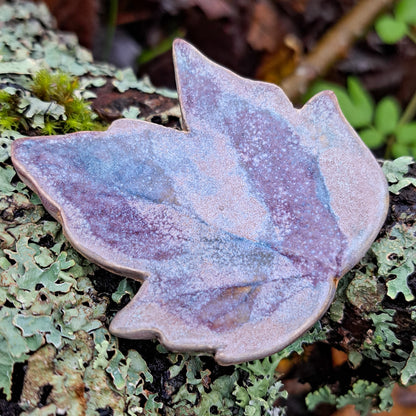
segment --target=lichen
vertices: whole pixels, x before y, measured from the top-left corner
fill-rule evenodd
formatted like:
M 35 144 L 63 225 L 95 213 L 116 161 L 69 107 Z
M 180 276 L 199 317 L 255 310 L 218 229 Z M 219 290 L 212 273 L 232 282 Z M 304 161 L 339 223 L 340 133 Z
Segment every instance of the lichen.
M 349 372 L 342 382 L 321 379 L 306 400 L 311 409 L 325 402 L 337 407 L 353 403 L 364 415 L 367 410 L 388 410 L 391 405 L 391 389 L 396 381 L 408 386 L 416 382 L 416 344 L 412 338 L 416 327 L 415 274 L 408 259 L 415 258 L 415 213 L 410 209 L 398 209 L 403 194 L 415 191 L 409 170 L 414 162 L 409 158 L 384 163 L 384 168 L 391 187 L 392 213 L 374 245 L 357 266 L 340 281 L 336 297 L 329 312 L 308 332 L 285 350 L 266 359 L 220 369 L 209 356 L 169 353 L 155 342 L 129 342 L 116 339 L 107 332 L 109 318 L 131 297 L 137 288 L 131 281 L 108 277 L 113 284 L 113 291 L 97 283 L 106 272 L 94 266 L 75 252 L 62 234 L 61 227 L 43 209 L 38 198 L 17 179 L 9 158 L 11 141 L 25 132 L 25 126 L 20 124 L 2 133 L 0 140 L 0 317 L 0 389 L 7 400 L 17 400 L 26 415 L 43 415 L 59 413 L 97 415 L 106 413 L 116 415 L 158 414 L 175 415 L 209 414 L 215 410 L 219 414 L 260 414 L 278 404 L 275 414 L 284 415 L 286 393 L 276 367 L 284 358 L 301 357 L 302 366 L 310 359 L 303 351 L 304 346 L 318 342 L 328 342 L 347 352 Z M 43 67 L 55 70 L 59 67 L 72 76 L 80 77 L 80 96 L 93 92 L 87 88 L 95 80 L 115 75 L 114 68 L 94 64 L 86 51 L 79 47 L 72 36 L 56 34 L 45 6 L 13 1 L 0 6 L 1 33 L 0 48 L 2 56 L 0 90 L 14 84 L 30 89 L 33 74 Z M 24 374 L 23 389 L 20 397 L 15 397 L 20 390 Z M 376 297 L 368 298 L 368 291 Z M 22 362 L 27 366 L 23 374 Z
M 350 368 L 355 370 L 356 381 L 351 390 L 341 395 L 338 387 L 334 385 L 323 386 L 308 395 L 306 399 L 309 409 L 313 409 L 320 403 L 328 403 L 340 408 L 347 404 L 354 404 L 357 410 L 364 415 L 370 410 L 388 410 L 392 404 L 390 393 L 396 381 L 406 386 L 416 382 L 416 370 L 414 354 L 414 341 L 408 336 L 416 329 L 414 273 L 416 260 L 416 215 L 403 204 L 405 192 L 415 194 L 415 177 L 410 175 L 410 169 L 415 163 L 410 157 L 402 157 L 393 161 L 385 161 L 382 167 L 390 186 L 391 198 L 391 214 L 377 239 L 361 262 L 341 280 L 335 299 L 328 314 L 322 319 L 323 326 L 328 332 L 328 338 L 344 337 L 336 346 L 348 353 Z M 369 367 L 381 370 L 382 378 L 366 377 L 360 370 Z M 354 328 L 350 323 L 356 320 L 358 327 Z M 411 205 L 412 197 L 407 197 Z

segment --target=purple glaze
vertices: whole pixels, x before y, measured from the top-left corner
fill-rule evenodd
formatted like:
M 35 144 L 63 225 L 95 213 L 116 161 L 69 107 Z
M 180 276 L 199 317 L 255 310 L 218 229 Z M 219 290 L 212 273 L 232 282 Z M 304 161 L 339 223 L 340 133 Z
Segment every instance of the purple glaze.
M 334 294 L 337 279 L 365 253 L 381 226 L 387 210 L 387 189 L 384 177 L 374 158 L 342 116 L 335 100 L 330 93 L 319 94 L 301 110 L 295 110 L 280 89 L 272 85 L 243 79 L 213 63 L 184 41 L 177 40 L 174 45 L 176 73 L 183 118 L 184 132 L 141 121 L 118 120 L 104 133 L 81 132 L 64 136 L 19 139 L 15 142 L 12 151 L 13 162 L 21 178 L 38 193 L 48 210 L 63 223 L 65 233 L 76 249 L 98 264 L 114 272 L 145 281 L 139 292 L 127 307 L 117 314 L 109 329 L 116 335 L 139 339 L 157 336 L 170 349 L 215 351 L 217 361 L 226 364 L 262 357 L 286 346 L 316 321 L 326 309 Z

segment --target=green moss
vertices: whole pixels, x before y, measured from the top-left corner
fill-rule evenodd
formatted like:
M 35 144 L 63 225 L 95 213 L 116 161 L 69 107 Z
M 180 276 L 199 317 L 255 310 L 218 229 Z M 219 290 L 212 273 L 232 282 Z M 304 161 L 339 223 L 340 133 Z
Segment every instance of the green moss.
M 12 130 L 19 130 L 27 132 L 34 129 L 36 134 L 52 135 L 79 131 L 102 130 L 105 126 L 98 121 L 96 114 L 92 111 L 88 102 L 76 95 L 80 85 L 78 79 L 61 71 L 51 72 L 43 68 L 34 74 L 28 90 L 9 88 L 0 91 L 0 132 Z
M 27 127 L 27 123 L 25 121 L 24 117 L 19 113 L 18 108 L 19 99 L 17 95 L 12 94 L 4 90 L 0 90 L 0 132 L 11 130 L 17 130 L 23 127 L 26 131 Z
M 55 102 L 65 108 L 65 116 L 56 120 L 48 115 L 45 120 L 45 125 L 42 129 L 42 132 L 49 135 L 79 131 L 102 130 L 104 126 L 96 120 L 96 115 L 91 110 L 89 103 L 82 99 L 76 96 L 76 92 L 79 87 L 79 83 L 78 79 L 66 73 L 60 71 L 52 73 L 45 69 L 41 69 L 34 76 L 31 90 L 36 97 L 46 102 Z
M 323 341 L 348 352 L 350 369 L 343 373 L 342 379 L 329 380 L 319 374 L 306 403 L 311 410 L 323 402 L 339 407 L 352 403 L 365 415 L 369 409 L 387 410 L 391 405 L 391 388 L 396 381 L 409 385 L 416 381 L 416 341 L 412 339 L 416 326 L 416 302 L 414 296 L 414 265 L 408 261 L 415 258 L 415 215 L 411 209 L 399 212 L 359 264 L 340 281 L 335 300 L 328 314 L 302 337 L 279 353 L 268 358 L 222 370 L 217 367 L 211 357 L 168 353 L 161 345 L 137 341 L 136 350 L 129 349 L 133 344 L 115 339 L 107 331 L 108 321 L 118 306 L 134 296 L 135 282 L 123 279 L 113 293 L 97 291 L 89 278 L 97 269 L 74 251 L 62 233 L 60 226 L 46 214 L 37 197 L 18 180 L 9 159 L 10 143 L 20 134 L 35 133 L 52 134 L 101 128 L 85 99 L 94 96 L 88 86 L 100 87 L 112 76 L 112 85 L 120 91 L 133 88 L 154 92 L 144 81 L 138 81 L 129 70 L 120 71 L 95 64 L 75 41 L 51 30 L 46 8 L 35 3 L 10 2 L 0 6 L 0 20 L 9 16 L 10 22 L 2 22 L 0 45 L 4 53 L 0 68 L 4 75 L 0 81 L 0 128 L 2 132 L 0 151 L 0 296 L 0 390 L 11 401 L 13 392 L 20 391 L 19 378 L 13 378 L 16 363 L 27 363 L 20 404 L 26 415 L 56 413 L 56 408 L 71 414 L 97 415 L 107 410 L 117 416 L 144 414 L 189 415 L 208 416 L 214 411 L 222 415 L 284 414 L 284 407 L 272 409 L 278 398 L 281 407 L 286 394 L 275 368 L 281 359 L 302 354 L 304 345 Z M 393 200 L 416 182 L 408 173 L 413 160 L 409 157 L 383 163 Z M 305 367 L 313 357 L 305 354 L 302 363 Z M 45 388 L 51 391 L 46 403 L 43 394 Z M 349 330 L 359 323 L 361 328 L 353 333 Z M 129 116 L 137 117 L 137 110 Z

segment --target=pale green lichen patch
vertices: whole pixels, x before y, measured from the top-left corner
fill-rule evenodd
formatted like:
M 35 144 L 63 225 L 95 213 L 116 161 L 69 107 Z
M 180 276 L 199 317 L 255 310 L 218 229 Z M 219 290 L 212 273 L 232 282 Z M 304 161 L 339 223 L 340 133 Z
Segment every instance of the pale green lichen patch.
M 99 130 L 103 128 L 85 101 L 97 96 L 91 89 L 104 86 L 111 77 L 115 86 L 120 92 L 133 88 L 149 93 L 155 93 L 176 98 L 176 92 L 153 87 L 148 79 L 138 79 L 131 70 L 116 70 L 113 66 L 103 63 L 95 63 L 90 52 L 80 46 L 75 36 L 69 33 L 58 33 L 54 28 L 54 22 L 45 5 L 37 5 L 20 0 L 0 5 L 1 26 L 0 41 L 0 162 L 4 162 L 8 156 L 12 139 L 22 136 L 21 132 L 28 133 L 34 130 L 39 134 L 57 134 L 82 130 Z M 132 110 L 126 113 L 129 118 L 139 115 Z M 77 77 L 82 77 L 80 83 Z
M 379 265 L 379 273 L 384 276 L 391 276 L 386 284 L 388 289 L 387 295 L 394 300 L 400 292 L 408 302 L 414 300 L 414 295 L 411 291 L 408 285 L 408 277 L 414 272 L 416 260 L 416 225 L 410 226 L 406 224 L 397 224 L 391 230 L 388 238 L 383 239 L 373 244 L 372 249 L 376 255 Z
M 331 392 L 327 385 L 326 386 L 308 395 L 306 399 L 307 406 L 311 410 L 315 409 L 320 403 L 326 403 L 334 405 L 338 408 L 341 408 L 348 405 L 354 405 L 356 410 L 362 415 L 367 415 L 374 407 L 374 397 L 378 396 L 381 398 L 380 403 L 380 408 L 384 409 L 388 408 L 392 405 L 391 392 L 393 385 L 386 388 L 381 387 L 376 383 L 363 380 L 358 380 L 346 394 L 338 397 Z
M 69 415 L 88 414 L 98 414 L 96 409 L 111 407 L 115 414 L 124 415 L 124 410 L 140 406 L 140 393 L 145 407 L 158 407 L 143 387 L 145 381 L 151 381 L 152 377 L 144 361 L 137 351 L 130 350 L 126 358 L 117 348 L 114 340 L 103 327 L 108 299 L 98 297 L 88 277 L 96 268 L 76 253 L 62 236 L 60 225 L 53 221 L 44 219 L 45 213 L 39 204 L 26 188 L 17 187 L 27 194 L 18 193 L 9 167 L 3 170 L 3 186 L 8 195 L 4 195 L 2 212 L 1 249 L 0 312 L 1 317 L 0 334 L 0 386 L 7 398 L 11 398 L 14 364 L 29 360 L 20 403 L 26 414 L 34 414 L 44 387 L 48 385 L 51 390 L 44 412 L 65 408 Z M 130 293 L 127 284 L 120 286 L 120 292 Z
M 390 192 L 398 195 L 399 191 L 409 185 L 416 186 L 416 179 L 405 176 L 409 170 L 409 165 L 414 163 L 412 157 L 408 156 L 404 156 L 391 161 L 385 161 L 383 165 L 383 171 L 390 185 L 389 188 Z
M 346 295 L 350 303 L 359 309 L 366 311 L 366 312 L 379 310 L 381 307 L 381 302 L 385 295 L 385 290 L 383 285 L 378 282 L 376 276 L 363 274 L 364 273 L 357 272 L 347 288 Z
M 391 390 L 396 380 L 408 386 L 416 381 L 416 342 L 412 339 L 416 329 L 416 302 L 414 298 L 415 216 L 409 215 L 385 228 L 369 252 L 352 271 L 340 281 L 336 297 L 329 313 L 308 332 L 285 350 L 266 359 L 219 370 L 208 356 L 169 353 L 156 343 L 125 344 L 107 333 L 108 321 L 125 300 L 133 297 L 135 286 L 128 278 L 114 284 L 113 292 L 98 291 L 90 279 L 101 271 L 75 252 L 62 234 L 60 225 L 46 214 L 37 197 L 18 181 L 9 159 L 11 141 L 25 132 L 21 124 L 18 131 L 4 130 L 0 142 L 0 391 L 9 401 L 17 391 L 23 363 L 27 364 L 21 396 L 17 399 L 25 415 L 85 414 L 98 416 L 106 410 L 114 415 L 164 414 L 169 415 L 210 415 L 214 411 L 222 415 L 260 415 L 272 409 L 276 402 L 287 396 L 275 367 L 284 358 L 303 353 L 303 345 L 334 340 L 347 351 L 352 374 L 351 387 L 342 392 L 336 389 L 339 382 L 318 386 L 306 398 L 309 409 L 328 402 L 337 407 L 352 403 L 364 415 L 369 409 L 386 410 L 391 406 Z M 0 89 L 14 83 L 30 90 L 33 73 L 44 67 L 55 69 L 62 64 L 68 74 L 83 74 L 76 94 L 85 95 L 90 85 L 98 86 L 115 72 L 110 66 L 97 66 L 71 36 L 58 36 L 51 28 L 51 19 L 44 6 L 20 2 L 0 5 L 0 21 L 4 22 L 0 35 L 1 73 Z M 393 199 L 412 189 L 415 180 L 408 175 L 413 161 L 408 157 L 383 163 Z M 29 102 L 22 113 L 28 123 L 35 122 L 36 112 Z M 20 90 L 6 90 L 10 94 L 20 96 Z M 275 412 L 284 415 L 284 404 Z M 362 324 L 355 331 L 352 324 Z
M 348 354 L 349 365 L 356 371 L 358 379 L 347 394 L 339 395 L 335 386 L 327 385 L 307 395 L 306 402 L 310 410 L 322 403 L 328 403 L 340 408 L 347 404 L 353 404 L 362 415 L 367 414 L 369 410 L 388 410 L 392 404 L 390 392 L 395 382 L 399 381 L 405 385 L 413 384 L 416 375 L 415 342 L 411 337 L 416 328 L 414 272 L 416 259 L 416 229 L 415 218 L 411 207 L 402 204 L 405 198 L 402 194 L 407 193 L 411 205 L 414 192 L 415 178 L 408 174 L 414 162 L 411 158 L 402 157 L 393 161 L 384 161 L 383 170 L 390 185 L 392 217 L 389 217 L 384 228 L 367 254 L 353 270 L 343 277 L 338 288 L 335 300 L 323 322 L 327 319 L 333 322 L 327 336 L 341 335 L 344 339 L 340 344 Z M 383 379 L 370 377 L 359 370 L 368 366 L 376 370 L 384 367 Z M 356 320 L 357 328 L 353 327 Z
M 410 353 L 405 365 L 401 373 L 401 381 L 404 385 L 408 384 L 411 378 L 416 376 L 416 342 L 414 339 L 412 342 L 413 345 L 413 349 L 411 353 Z
M 177 98 L 178 96 L 176 91 L 164 88 L 157 88 L 153 86 L 149 78 L 146 76 L 141 79 L 138 79 L 131 68 L 120 69 L 115 72 L 115 79 L 112 83 L 117 90 L 122 93 L 130 89 L 136 89 L 149 94 L 156 93 L 163 96 L 171 98 Z

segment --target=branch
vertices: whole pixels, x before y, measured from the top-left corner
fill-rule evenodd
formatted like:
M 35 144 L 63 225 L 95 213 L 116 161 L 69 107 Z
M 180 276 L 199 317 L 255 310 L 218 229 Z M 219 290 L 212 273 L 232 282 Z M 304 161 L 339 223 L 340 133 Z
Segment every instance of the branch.
M 349 50 L 356 40 L 364 35 L 368 28 L 379 14 L 384 10 L 393 4 L 396 0 L 362 0 L 347 14 L 329 30 L 328 30 L 315 47 L 300 63 L 293 73 L 284 79 L 282 81 L 280 86 L 288 96 L 292 100 L 305 93 L 310 83 L 320 76 L 324 75 L 336 61 L 346 56 Z

